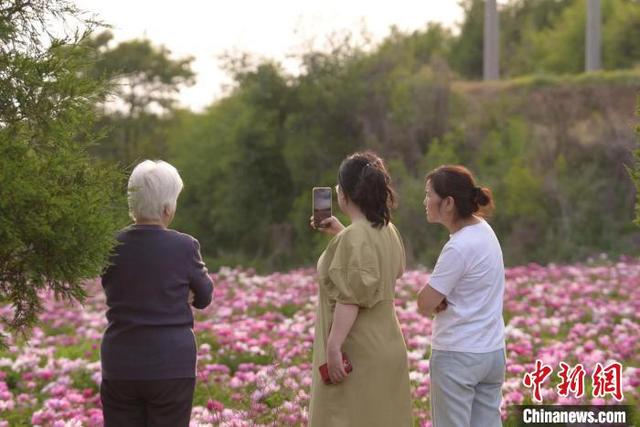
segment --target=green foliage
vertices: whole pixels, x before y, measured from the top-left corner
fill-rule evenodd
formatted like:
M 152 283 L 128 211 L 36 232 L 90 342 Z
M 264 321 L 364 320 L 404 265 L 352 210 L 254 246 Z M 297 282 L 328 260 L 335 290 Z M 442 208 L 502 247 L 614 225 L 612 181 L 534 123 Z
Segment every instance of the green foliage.
M 95 77 L 109 80 L 114 87 L 107 101 L 102 106 L 102 112 L 96 127 L 107 131 L 101 143 L 91 151 L 102 158 L 117 160 L 129 167 L 146 158 L 166 158 L 168 149 L 167 144 L 168 135 L 175 122 L 174 117 L 178 93 L 181 88 L 195 84 L 194 73 L 191 69 L 192 57 L 172 59 L 170 51 L 163 46 L 154 46 L 148 39 L 126 41 L 112 46 L 113 35 L 107 31 L 96 35 L 84 42 L 92 49 L 94 58 L 92 68 L 88 71 Z
M 281 252 L 290 249 L 290 228 L 286 222 L 292 199 L 292 181 L 284 156 L 283 126 L 286 115 L 288 89 L 277 68 L 264 64 L 256 72 L 244 76 L 244 83 L 234 96 L 212 108 L 201 117 L 186 114 L 180 119 L 191 124 L 187 128 L 181 129 L 170 137 L 172 158 L 187 183 L 176 220 L 177 226 L 203 237 L 203 244 L 213 249 L 211 255 L 228 259 L 241 252 L 277 267 Z M 215 182 L 223 185 L 211 185 Z
M 547 29 L 530 36 L 532 40 L 533 61 L 537 72 L 574 73 L 578 73 L 585 69 L 585 47 L 586 1 L 574 1 L 554 18 L 552 25 Z
M 605 68 L 610 69 L 630 68 L 637 67 L 640 63 L 640 44 L 636 41 L 640 40 L 640 7 L 637 2 L 620 0 L 610 0 L 608 6 L 606 19 L 603 25 L 603 45 L 602 52 Z
M 217 383 L 210 384 L 202 380 L 197 380 L 194 393 L 193 406 L 199 406 L 206 407 L 208 402 L 210 399 L 218 401 L 228 408 L 239 406 L 238 402 L 233 400 L 230 395 L 232 393 L 227 389 L 222 387 Z
M 459 2 L 464 11 L 465 17 L 460 30 L 460 35 L 454 40 L 449 59 L 452 68 L 465 78 L 472 79 L 477 79 L 482 77 L 483 71 L 483 50 L 484 18 L 484 2 L 481 0 L 463 0 Z
M 531 73 L 540 70 L 537 59 L 532 53 L 539 33 L 553 27 L 556 17 L 560 15 L 565 8 L 570 5 L 572 1 L 564 0 L 560 1 L 556 0 L 514 0 L 502 6 L 500 13 L 500 40 L 501 68 L 504 75 L 513 76 Z
M 80 359 L 88 360 L 92 362 L 98 361 L 100 359 L 99 352 L 99 342 L 85 341 L 81 341 L 80 343 L 76 344 L 61 346 L 56 348 L 55 358 L 66 358 L 71 360 Z
M 640 138 L 638 138 L 638 142 L 634 151 L 634 168 L 626 168 L 631 177 L 633 181 L 635 188 L 636 192 L 635 213 L 635 219 L 634 221 L 636 225 L 640 226 L 640 200 L 637 196 L 640 192 Z M 640 116 L 640 96 L 638 99 L 637 115 Z M 640 126 L 636 126 L 636 132 L 640 137 Z
M 9 371 L 6 376 L 4 380 L 9 390 L 13 390 L 17 389 L 19 384 L 20 384 L 21 377 L 19 372 L 11 371 Z
M 509 168 L 505 176 L 505 193 L 503 210 L 506 216 L 515 218 L 523 216 L 528 216 L 532 218 L 541 217 L 541 198 L 540 196 L 542 185 L 541 179 L 534 175 L 532 171 L 520 162 L 514 162 Z
M 105 32 L 98 35 L 91 39 L 90 43 L 97 51 L 97 56 L 93 72 L 97 75 L 119 80 L 115 93 L 127 106 L 129 116 L 134 116 L 143 111 L 166 111 L 173 108 L 181 85 L 189 85 L 194 83 L 194 74 L 191 68 L 192 57 L 174 60 L 170 58 L 171 52 L 164 46 L 154 47 L 149 40 L 134 40 L 122 42 L 113 48 L 109 48 L 109 43 L 113 37 L 111 33 Z
M 106 87 L 104 82 L 89 76 L 90 51 L 84 43 L 88 33 L 65 38 L 46 38 L 39 23 L 43 19 L 78 17 L 78 10 L 65 1 L 35 1 L 14 3 L 0 9 L 0 90 L 2 94 L 0 113 L 0 249 L 0 302 L 11 304 L 14 309 L 13 318 L 3 320 L 12 332 L 23 332 L 35 323 L 41 308 L 39 290 L 52 289 L 57 297 L 82 301 L 84 296 L 82 280 L 95 277 L 100 273 L 114 243 L 115 232 L 120 225 L 118 208 L 122 207 L 122 177 L 119 171 L 108 165 L 91 161 L 87 154 L 87 147 L 96 141 L 97 135 L 91 131 L 93 106 L 103 98 Z
M 29 407 L 10 411 L 5 411 L 8 413 L 3 415 L 3 421 L 5 421 L 11 426 L 27 426 L 32 425 L 32 416 L 36 409 Z
M 217 363 L 226 365 L 230 370 L 233 376 L 241 364 L 245 364 L 268 365 L 273 363 L 273 355 L 269 354 L 236 353 L 226 353 L 219 357 Z
M 463 136 L 461 133 L 459 128 L 457 128 L 447 133 L 440 139 L 434 139 L 428 147 L 427 151 L 420 165 L 420 170 L 425 171 L 425 174 L 441 165 L 461 163 L 459 148 L 463 145 Z
M 409 265 L 421 264 L 430 265 L 436 260 L 440 250 L 446 239 L 447 234 L 445 230 L 426 224 L 426 214 L 423 202 L 425 195 L 425 176 L 428 169 L 420 169 L 419 173 L 414 173 L 407 169 L 403 162 L 397 159 L 389 161 L 388 168 L 393 180 L 392 184 L 396 190 L 398 198 L 398 208 L 393 214 L 392 220 L 399 228 L 403 236 L 403 242 Z
M 422 205 L 425 173 L 444 163 L 460 163 L 469 166 L 483 184 L 493 189 L 497 208 L 492 222 L 502 240 L 508 263 L 578 260 L 601 251 L 627 252 L 634 248 L 636 235 L 628 229 L 632 188 L 621 165 L 630 163 L 624 152 L 629 132 L 619 126 L 623 99 L 640 84 L 639 72 L 631 69 L 572 75 L 584 68 L 584 2 L 579 0 L 515 0 L 500 4 L 501 74 L 519 78 L 488 84 L 457 82 L 454 78 L 475 79 L 481 77 L 484 1 L 463 0 L 465 15 L 458 33 L 433 23 L 408 35 L 395 29 L 377 48 L 366 50 L 347 38 L 333 40 L 329 51 L 309 51 L 300 55 L 301 72 L 294 78 L 272 61 L 259 61 L 247 54 L 226 58 L 226 69 L 236 82 L 233 91 L 201 113 L 176 110 L 172 101 L 178 87 L 191 82 L 190 59 L 170 60 L 166 49 L 152 46 L 147 40 L 126 42 L 113 47 L 108 32 L 91 39 L 98 52 L 93 72 L 123 82 L 163 82 L 165 86 L 143 85 L 137 89 L 144 96 L 131 100 L 132 93 L 118 92 L 126 111 L 107 111 L 98 126 L 109 128 L 105 142 L 94 151 L 102 157 L 115 158 L 129 165 L 144 157 L 165 157 L 179 168 L 185 182 L 174 226 L 198 237 L 211 270 L 223 265 L 251 265 L 262 271 L 314 264 L 329 239 L 309 229 L 312 186 L 335 186 L 338 166 L 346 154 L 365 149 L 375 150 L 388 161 L 400 204 L 393 217 L 404 236 L 410 263 L 432 264 L 448 234 L 441 227 L 426 225 Z M 604 68 L 632 68 L 638 61 L 639 37 L 631 37 L 638 26 L 640 5 L 628 0 L 602 0 Z M 334 199 L 334 213 L 342 218 Z
M 70 375 L 72 382 L 72 386 L 78 390 L 92 389 L 95 393 L 99 393 L 99 386 L 94 380 L 90 371 L 83 369 L 79 369 L 71 372 Z
M 614 71 L 599 71 L 575 75 L 561 75 L 543 74 L 520 77 L 503 83 L 512 88 L 527 89 L 535 89 L 555 86 L 566 87 L 572 89 L 578 89 L 581 87 L 626 87 L 635 88 L 640 82 L 640 73 L 636 70 L 618 70 Z
M 585 66 L 585 40 L 586 0 L 512 0 L 499 6 L 500 50 L 501 75 L 509 77 L 543 73 L 581 73 Z M 604 69 L 632 68 L 640 64 L 640 4 L 632 0 L 603 0 L 601 4 L 602 28 L 602 57 Z M 464 18 L 457 36 L 448 35 L 445 45 L 452 46 L 446 52 L 447 61 L 453 70 L 466 79 L 478 79 L 482 77 L 484 4 L 482 0 L 465 0 L 460 2 L 464 12 Z
M 391 33 L 382 43 L 378 48 L 377 55 L 381 56 L 396 55 L 404 55 L 404 61 L 409 63 L 414 70 L 437 59 L 445 59 L 450 53 L 453 37 L 450 30 L 437 23 L 429 22 L 424 31 L 415 31 L 411 34 L 405 35 L 392 26 Z
M 288 318 L 292 318 L 296 313 L 300 311 L 300 306 L 293 304 L 286 304 L 281 307 L 270 306 L 257 306 L 249 308 L 248 313 L 253 317 L 258 317 L 263 315 L 266 313 L 278 312 L 284 316 Z
M 333 54 L 308 54 L 306 72 L 297 78 L 288 77 L 275 64 L 267 63 L 238 71 L 238 88 L 203 114 L 182 113 L 171 139 L 171 158 L 181 169 L 187 185 L 178 210 L 177 227 L 199 236 L 212 266 L 243 264 L 267 270 L 315 263 L 328 238 L 309 229 L 312 186 L 334 186 L 338 166 L 346 154 L 363 149 L 374 149 L 387 160 L 400 204 L 393 217 L 404 237 L 410 264 L 433 264 L 448 234 L 440 226 L 426 224 L 423 203 L 425 173 L 441 164 L 462 163 L 472 168 L 481 183 L 494 191 L 497 209 L 492 222 L 502 241 L 507 263 L 570 261 L 606 251 L 614 254 L 631 250 L 634 237 L 621 238 L 628 234 L 630 182 L 622 180 L 624 142 L 611 144 L 609 137 L 622 131 L 587 108 L 579 108 L 582 98 L 597 99 L 610 88 L 637 88 L 640 81 L 637 71 L 596 72 L 588 75 L 521 79 L 497 84 L 484 95 L 451 86 L 448 70 L 435 60 L 423 65 L 415 59 L 416 34 L 406 40 L 395 34 L 379 50 L 367 55 L 355 48 L 344 47 Z M 601 109 L 617 108 L 603 97 Z M 584 125 L 600 133 L 581 130 Z
M 502 61 L 503 74 L 511 76 L 536 73 L 579 73 L 585 69 L 585 44 L 586 2 L 581 0 L 519 0 L 508 3 L 500 10 L 501 28 Z M 603 0 L 601 4 L 602 30 L 602 60 L 604 69 L 632 68 L 640 63 L 640 4 L 634 1 L 624 0 Z

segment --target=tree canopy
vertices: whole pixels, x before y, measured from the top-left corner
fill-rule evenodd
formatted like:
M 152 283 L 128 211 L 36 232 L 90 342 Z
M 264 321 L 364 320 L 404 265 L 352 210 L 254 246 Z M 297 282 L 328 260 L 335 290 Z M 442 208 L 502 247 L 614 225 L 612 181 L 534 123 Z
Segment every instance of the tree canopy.
M 12 317 L 1 320 L 11 333 L 22 332 L 35 323 L 41 308 L 40 290 L 51 290 L 57 297 L 82 301 L 84 296 L 83 280 L 96 277 L 102 270 L 114 242 L 115 232 L 122 223 L 121 213 L 124 190 L 121 172 L 108 165 L 90 159 L 86 149 L 97 141 L 98 135 L 92 128 L 94 105 L 102 101 L 108 88 L 106 82 L 90 76 L 91 54 L 84 42 L 96 24 L 87 18 L 72 3 L 62 0 L 4 2 L 0 8 L 0 160 L 0 299 L 14 308 Z M 86 27 L 85 32 L 61 36 L 49 33 L 47 25 L 53 20 L 79 19 Z

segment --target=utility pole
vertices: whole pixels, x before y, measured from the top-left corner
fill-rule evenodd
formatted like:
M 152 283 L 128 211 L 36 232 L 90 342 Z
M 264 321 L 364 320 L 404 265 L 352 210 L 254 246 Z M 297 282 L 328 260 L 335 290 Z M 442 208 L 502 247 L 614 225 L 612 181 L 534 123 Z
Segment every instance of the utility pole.
M 499 80 L 499 24 L 496 0 L 485 0 L 484 29 L 483 73 L 484 80 Z
M 587 0 L 586 40 L 585 57 L 585 68 L 586 72 L 594 71 L 601 69 L 601 4 L 600 0 Z

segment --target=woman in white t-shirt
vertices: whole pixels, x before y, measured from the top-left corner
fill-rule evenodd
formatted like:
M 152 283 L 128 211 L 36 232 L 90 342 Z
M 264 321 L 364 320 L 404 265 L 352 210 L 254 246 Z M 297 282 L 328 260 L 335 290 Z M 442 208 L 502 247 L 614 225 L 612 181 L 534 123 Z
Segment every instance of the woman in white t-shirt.
M 426 196 L 424 202 L 428 222 L 442 224 L 449 230 L 450 238 L 443 248 L 427 285 L 418 293 L 418 306 L 420 313 L 429 316 L 435 314 L 432 331 L 430 367 L 431 389 L 431 412 L 434 427 L 460 427 L 469 426 L 490 427 L 502 425 L 500 412 L 501 390 L 504 379 L 506 360 L 505 353 L 504 322 L 502 314 L 505 276 L 502 253 L 498 239 L 485 219 L 493 209 L 492 193 L 489 189 L 479 187 L 470 171 L 462 166 L 441 166 L 426 176 Z

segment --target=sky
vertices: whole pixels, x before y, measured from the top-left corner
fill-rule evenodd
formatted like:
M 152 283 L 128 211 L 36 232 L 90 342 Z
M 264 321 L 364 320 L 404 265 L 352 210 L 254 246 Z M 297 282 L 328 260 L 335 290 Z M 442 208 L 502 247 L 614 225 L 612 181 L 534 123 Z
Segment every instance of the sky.
M 425 28 L 428 22 L 439 22 L 454 29 L 463 17 L 457 0 L 400 0 L 388 1 L 342 0 L 306 1 L 282 0 L 263 1 L 253 0 L 210 1 L 200 0 L 75 0 L 80 8 L 94 13 L 106 23 L 111 24 L 115 42 L 146 37 L 154 44 L 166 46 L 176 58 L 191 56 L 195 58 L 192 67 L 196 74 L 196 85 L 180 90 L 180 105 L 199 111 L 224 95 L 224 86 L 232 82 L 219 66 L 219 56 L 227 52 L 248 52 L 262 58 L 270 58 L 281 62 L 287 71 L 295 74 L 298 68 L 291 54 L 302 51 L 310 42 L 315 47 L 323 48 L 330 33 L 352 31 L 359 34 L 364 29 L 374 43 L 383 40 L 392 25 L 405 32 Z

